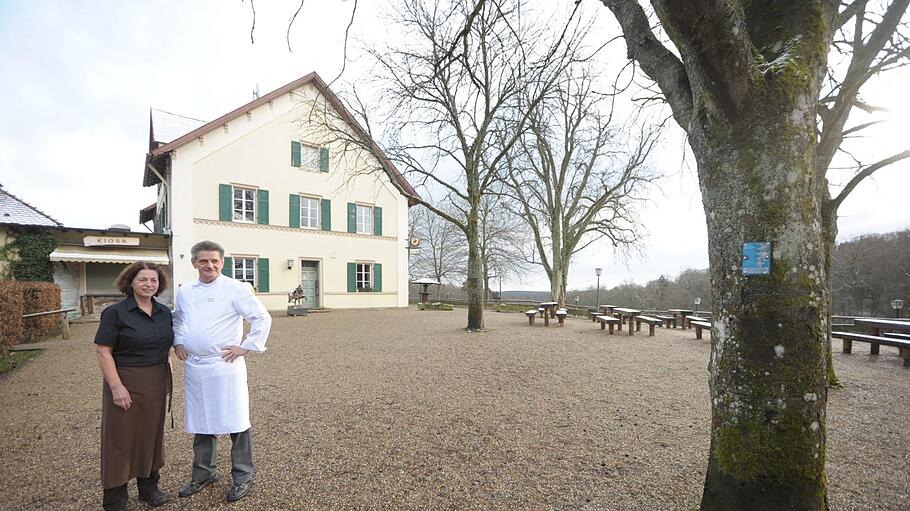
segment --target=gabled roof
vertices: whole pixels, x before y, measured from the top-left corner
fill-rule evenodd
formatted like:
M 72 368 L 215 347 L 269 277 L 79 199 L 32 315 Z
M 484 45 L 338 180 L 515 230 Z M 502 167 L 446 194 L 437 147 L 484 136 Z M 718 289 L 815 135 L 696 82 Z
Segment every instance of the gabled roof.
M 204 121 L 168 112 L 159 109 L 151 108 L 150 113 L 150 151 L 175 140 L 181 136 L 198 128 L 206 124 Z
M 159 146 L 154 147 L 155 142 L 165 142 L 160 140 L 165 135 L 155 135 L 160 129 L 154 126 L 155 118 L 151 118 L 150 137 L 150 149 L 146 162 L 154 162 L 157 158 L 167 154 L 181 146 L 219 128 L 237 118 L 286 94 L 307 84 L 312 84 L 328 101 L 338 113 L 355 131 L 380 161 L 390 178 L 400 189 L 416 197 L 417 193 L 353 116 L 317 73 L 312 72 L 254 100 L 210 122 L 201 125 Z M 144 186 L 155 184 L 159 181 L 146 165 L 144 172 Z M 202 122 L 194 119 L 168 114 L 185 120 Z M 416 203 L 409 198 L 409 206 Z
M 11 224 L 29 226 L 38 226 L 61 227 L 64 225 L 53 218 L 8 192 L 0 184 L 0 224 Z

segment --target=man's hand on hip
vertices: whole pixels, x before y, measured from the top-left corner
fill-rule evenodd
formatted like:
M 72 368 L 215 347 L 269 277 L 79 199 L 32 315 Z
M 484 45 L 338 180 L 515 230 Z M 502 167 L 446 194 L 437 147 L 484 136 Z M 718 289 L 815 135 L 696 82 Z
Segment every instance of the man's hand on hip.
M 227 362 L 231 363 L 235 360 L 247 354 L 248 350 L 236 345 L 226 346 L 221 349 L 222 353 L 222 358 Z
M 176 355 L 179 360 L 184 361 L 188 358 L 188 353 L 182 345 L 175 345 L 174 348 Z

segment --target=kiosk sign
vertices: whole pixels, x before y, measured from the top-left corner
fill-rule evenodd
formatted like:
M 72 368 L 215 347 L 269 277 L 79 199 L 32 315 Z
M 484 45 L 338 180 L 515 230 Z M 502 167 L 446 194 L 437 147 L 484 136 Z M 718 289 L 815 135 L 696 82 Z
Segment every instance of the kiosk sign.
M 95 246 L 139 246 L 140 238 L 133 237 L 111 236 L 84 236 L 84 246 L 88 247 Z
M 742 267 L 742 275 L 769 275 L 771 264 L 771 246 L 770 242 L 743 242 Z

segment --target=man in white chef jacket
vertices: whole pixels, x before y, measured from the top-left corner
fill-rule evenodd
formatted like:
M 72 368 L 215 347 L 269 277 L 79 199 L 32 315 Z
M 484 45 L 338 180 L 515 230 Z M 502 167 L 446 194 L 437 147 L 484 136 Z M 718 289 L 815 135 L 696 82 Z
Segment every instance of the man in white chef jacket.
M 237 501 L 247 495 L 252 484 L 253 465 L 246 364 L 244 358 L 247 353 L 264 351 L 271 324 L 271 317 L 248 284 L 222 275 L 224 249 L 212 241 L 201 241 L 191 248 L 191 261 L 198 272 L 198 280 L 182 285 L 177 292 L 173 317 L 175 337 L 174 344 L 178 358 L 184 361 L 185 405 L 185 431 L 194 433 L 192 481 L 180 490 L 179 497 L 189 497 L 218 480 L 217 465 L 216 435 L 230 434 L 233 484 L 227 496 L 229 502 Z M 243 319 L 252 324 L 247 337 L 243 339 Z

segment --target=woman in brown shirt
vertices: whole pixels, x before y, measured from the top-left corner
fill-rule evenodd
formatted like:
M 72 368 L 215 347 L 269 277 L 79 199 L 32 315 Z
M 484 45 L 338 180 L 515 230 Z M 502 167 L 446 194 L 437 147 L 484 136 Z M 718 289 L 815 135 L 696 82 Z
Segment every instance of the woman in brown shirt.
M 169 500 L 169 496 L 158 488 L 159 470 L 164 465 L 163 446 L 163 430 L 166 412 L 166 399 L 171 387 L 171 380 L 168 359 L 174 338 L 171 314 L 168 308 L 158 303 L 154 298 L 167 288 L 167 277 L 160 267 L 152 263 L 136 262 L 127 267 L 116 279 L 116 287 L 126 295 L 125 299 L 104 309 L 94 342 L 103 377 L 101 460 L 101 475 L 103 489 L 103 509 L 108 510 L 126 510 L 128 501 L 127 482 L 137 478 L 139 499 L 157 508 Z

